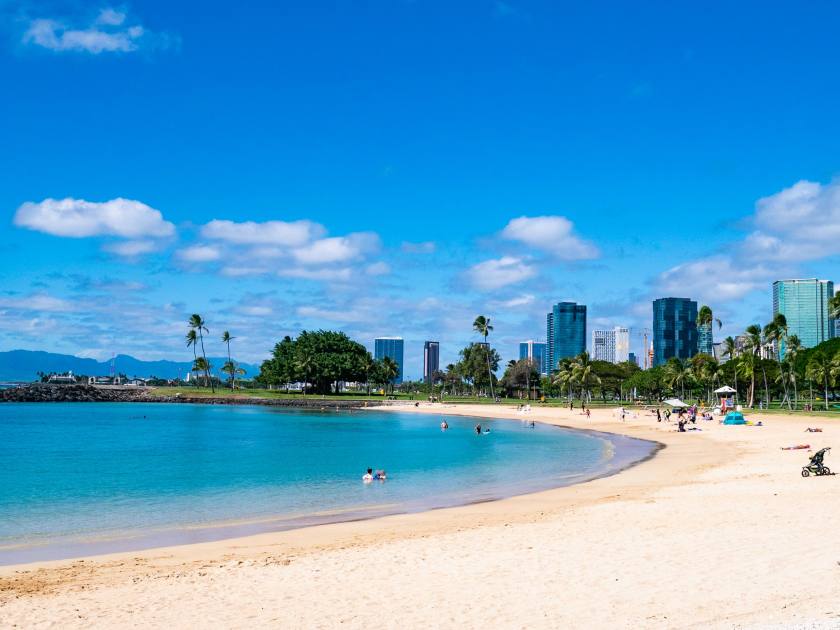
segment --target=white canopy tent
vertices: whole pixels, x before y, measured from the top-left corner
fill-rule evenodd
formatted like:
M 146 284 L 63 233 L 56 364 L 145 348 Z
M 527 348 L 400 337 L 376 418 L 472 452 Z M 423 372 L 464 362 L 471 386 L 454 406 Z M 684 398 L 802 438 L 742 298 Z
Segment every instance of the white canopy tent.
M 689 407 L 689 405 L 681 400 L 676 398 L 670 399 L 665 399 L 664 404 L 674 407 L 683 408 Z
M 728 386 L 723 386 L 713 391 L 716 394 L 730 394 L 737 393 L 735 389 Z

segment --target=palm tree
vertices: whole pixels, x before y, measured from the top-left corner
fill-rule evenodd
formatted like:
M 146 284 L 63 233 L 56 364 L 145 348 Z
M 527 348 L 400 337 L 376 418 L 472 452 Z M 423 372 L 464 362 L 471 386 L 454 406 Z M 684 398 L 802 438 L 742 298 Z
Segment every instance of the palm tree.
M 766 341 L 772 344 L 774 348 L 778 348 L 778 352 L 775 352 L 780 374 L 783 372 L 782 359 L 782 349 L 787 339 L 788 329 L 786 318 L 784 314 L 780 313 L 776 313 L 772 322 L 765 326 L 764 331 L 764 336 Z M 783 376 L 779 379 L 783 386 L 785 398 L 788 402 L 789 409 L 790 407 L 790 401 L 787 390 L 786 378 Z
M 593 372 L 593 366 L 588 353 L 584 352 L 577 356 L 572 364 L 572 378 L 581 386 L 581 400 L 586 400 L 591 403 L 591 393 L 589 389 L 591 382 L 601 385 L 601 378 Z
M 746 341 L 745 349 L 748 350 L 749 354 L 753 359 L 748 362 L 744 362 L 750 366 L 751 370 L 750 378 L 751 380 L 748 406 L 753 408 L 755 393 L 755 358 L 760 353 L 761 347 L 761 328 L 757 325 L 749 325 L 745 331 Z
M 230 342 L 235 338 L 230 335 L 229 331 L 224 331 L 222 337 L 222 341 L 226 344 L 227 348 L 228 362 L 224 365 L 233 364 L 231 357 L 230 346 Z M 235 389 L 235 374 L 239 372 L 234 368 L 233 372 L 231 374 L 231 390 Z
M 794 408 L 798 410 L 798 396 L 797 381 L 798 377 L 796 371 L 796 359 L 802 348 L 800 338 L 796 335 L 791 335 L 787 340 L 786 346 L 785 359 L 789 363 L 790 380 L 794 388 Z
M 573 397 L 572 386 L 574 382 L 574 375 L 570 364 L 564 362 L 558 363 L 558 370 L 552 374 L 551 379 L 552 384 L 559 386 L 562 390 L 568 388 L 569 401 L 571 401 Z
M 708 340 L 700 349 L 700 353 L 712 354 L 713 340 L 713 335 L 712 324 L 717 322 L 719 330 L 722 326 L 722 322 L 718 319 L 714 318 L 712 310 L 709 306 L 704 305 L 699 309 L 696 321 L 697 328 L 702 330 L 704 337 L 708 335 Z
M 837 372 L 835 371 L 838 367 L 834 360 L 828 355 L 819 351 L 814 353 L 809 362 L 806 369 L 806 373 L 809 379 L 823 383 L 824 389 L 824 401 L 826 411 L 829 410 L 828 399 L 828 392 L 829 382 L 832 381 Z
M 187 347 L 192 347 L 194 354 L 194 365 L 197 358 L 197 348 L 198 338 L 195 329 L 190 329 L 186 335 L 186 343 Z M 190 371 L 192 373 L 194 370 L 194 366 Z
M 222 372 L 229 374 L 233 389 L 233 384 L 235 380 L 236 375 L 243 375 L 247 372 L 243 368 L 239 367 L 235 362 L 229 360 L 222 366 Z
M 213 393 L 215 393 L 215 388 L 211 378 L 210 377 L 210 365 L 207 361 L 206 354 L 203 342 L 203 333 L 205 332 L 209 333 L 204 320 L 199 314 L 192 314 L 189 320 L 189 327 L 198 334 L 202 351 L 202 357 L 204 358 L 205 372 L 207 380 L 210 384 Z
M 391 357 L 385 356 L 382 360 L 383 375 L 390 388 L 390 393 L 393 394 L 393 382 L 399 374 L 399 366 Z
M 680 397 L 685 398 L 685 384 L 693 376 L 693 372 L 687 364 L 677 358 L 673 358 L 666 364 L 664 372 L 666 383 L 670 386 L 676 395 L 678 386 L 680 389 Z
M 199 357 L 195 359 L 193 366 L 193 370 L 199 373 L 204 373 L 206 381 L 210 379 L 209 372 L 212 366 L 209 363 L 204 357 Z
M 737 353 L 737 344 L 733 337 L 729 336 L 723 341 L 723 356 L 726 356 L 730 360 L 735 360 Z M 737 405 L 738 385 L 738 372 L 737 368 L 733 370 L 735 381 L 735 401 Z
M 476 317 L 473 323 L 473 330 L 484 337 L 484 343 L 487 354 L 487 363 L 488 373 L 490 380 L 490 387 L 491 399 L 495 401 L 495 396 L 493 388 L 493 379 L 490 361 L 489 345 L 487 342 L 488 335 L 493 329 L 490 318 L 488 318 L 482 315 Z
M 370 352 L 366 352 L 362 360 L 361 367 L 365 374 L 367 394 L 368 397 L 370 397 L 370 372 L 376 365 L 375 361 Z

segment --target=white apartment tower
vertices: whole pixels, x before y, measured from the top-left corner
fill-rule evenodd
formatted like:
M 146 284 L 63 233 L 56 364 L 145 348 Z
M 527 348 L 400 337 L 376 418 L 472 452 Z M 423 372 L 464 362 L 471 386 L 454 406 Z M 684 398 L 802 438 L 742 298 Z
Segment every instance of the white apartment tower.
M 592 358 L 595 360 L 607 361 L 613 363 L 621 363 L 629 360 L 630 346 L 630 338 L 629 329 L 624 327 L 616 327 L 611 330 L 593 330 L 592 337 Z

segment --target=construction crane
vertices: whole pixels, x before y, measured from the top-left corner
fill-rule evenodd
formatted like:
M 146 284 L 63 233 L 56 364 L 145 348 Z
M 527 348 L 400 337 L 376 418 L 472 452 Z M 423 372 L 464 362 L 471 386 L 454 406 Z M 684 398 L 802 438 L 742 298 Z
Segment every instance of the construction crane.
M 641 329 L 633 329 L 635 336 L 643 338 L 643 368 L 647 369 L 651 367 L 650 363 L 648 339 L 652 331 L 646 327 Z

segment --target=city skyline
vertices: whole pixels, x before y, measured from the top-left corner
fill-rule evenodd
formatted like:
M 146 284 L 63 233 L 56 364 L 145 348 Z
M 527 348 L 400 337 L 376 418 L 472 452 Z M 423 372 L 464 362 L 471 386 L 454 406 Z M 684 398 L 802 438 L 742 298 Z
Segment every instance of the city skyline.
M 471 340 L 471 321 L 480 312 L 494 319 L 491 341 L 504 357 L 516 357 L 519 341 L 544 337 L 543 318 L 550 305 L 564 300 L 586 304 L 589 329 L 630 328 L 632 351 L 644 361 L 639 332 L 650 327 L 650 302 L 657 297 L 682 294 L 711 307 L 724 324 L 715 337 L 735 336 L 750 324 L 767 320 L 767 285 L 780 278 L 840 277 L 840 159 L 825 140 L 840 131 L 836 111 L 840 90 L 829 81 L 839 55 L 819 44 L 830 39 L 840 8 L 820 6 L 794 20 L 778 7 L 762 7 L 763 30 L 753 28 L 754 11 L 638 6 L 607 29 L 597 6 L 566 7 L 542 1 L 446 7 L 454 22 L 469 25 L 470 46 L 464 50 L 465 29 L 453 29 L 433 3 L 394 3 L 364 15 L 351 5 L 262 6 L 260 17 L 208 4 L 196 21 L 185 4 L 150 1 L 131 4 L 0 2 L 0 70 L 15 96 L 4 101 L 0 241 L 5 254 L 0 297 L 0 349 L 50 350 L 103 360 L 118 352 L 146 359 L 186 360 L 185 321 L 195 311 L 206 317 L 212 346 L 223 329 L 234 333 L 236 359 L 259 363 L 277 340 L 305 329 L 337 329 L 367 344 L 377 336 L 404 329 L 406 376 L 420 378 L 424 340 L 437 339 L 444 366 Z M 786 47 L 767 49 L 761 32 L 785 32 Z M 781 84 L 789 87 L 780 98 L 760 98 Z

